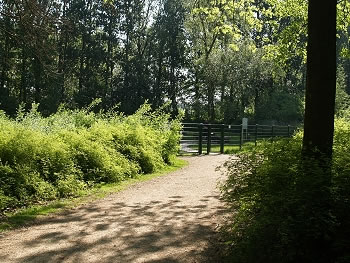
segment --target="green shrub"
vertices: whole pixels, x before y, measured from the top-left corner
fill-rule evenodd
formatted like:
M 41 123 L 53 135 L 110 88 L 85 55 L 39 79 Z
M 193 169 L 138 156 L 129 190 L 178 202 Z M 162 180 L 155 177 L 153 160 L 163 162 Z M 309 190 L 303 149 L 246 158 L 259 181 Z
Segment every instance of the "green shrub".
M 16 165 L 12 168 L 6 165 L 0 165 L 0 174 L 1 192 L 7 197 L 11 200 L 11 204 L 8 204 L 8 207 L 13 207 L 26 205 L 27 203 L 36 202 L 42 200 L 54 200 L 57 196 L 57 192 L 54 186 L 48 182 L 41 178 L 40 174 L 33 170 L 32 167 L 28 167 L 23 165 Z
M 350 254 L 349 250 L 350 246 L 350 238 L 349 240 L 350 232 L 350 125 L 348 120 L 342 119 L 336 120 L 336 130 L 334 138 L 333 168 L 332 187 L 332 192 L 334 212 L 333 212 L 336 219 L 337 226 L 334 232 L 334 242 L 333 246 L 336 255 L 339 255 L 338 262 L 341 263 L 350 262 Z
M 157 135 L 151 128 L 143 126 L 139 124 L 134 124 L 132 125 L 128 125 L 119 129 L 114 130 L 113 135 L 114 141 L 117 146 L 117 149 L 130 160 L 131 160 L 139 164 L 141 171 L 145 173 L 149 173 L 161 168 L 164 164 L 161 153 L 162 151 L 162 137 Z
M 0 191 L 0 211 L 2 211 L 8 208 L 14 207 L 13 206 L 13 205 L 16 201 L 15 199 L 6 195 L 5 194 L 1 189 Z
M 78 178 L 80 177 L 76 175 L 71 174 L 73 175 L 60 176 L 56 183 L 57 192 L 58 192 L 60 197 L 72 197 L 79 196 L 82 192 L 84 190 L 87 188 L 88 184 L 83 181 L 82 178 Z
M 148 173 L 153 172 L 162 167 L 177 153 L 180 138 L 179 131 L 180 124 L 179 119 L 169 121 L 169 115 L 160 110 L 152 112 L 150 105 L 145 104 L 134 115 L 128 116 L 112 111 L 95 113 L 91 111 L 95 102 L 90 107 L 80 110 L 68 110 L 61 106 L 56 114 L 45 118 L 37 111 L 38 105 L 33 105 L 32 109 L 26 114 L 20 107 L 16 120 L 10 119 L 0 112 L 0 186 L 0 213 L 8 208 L 13 208 L 27 205 L 44 200 L 50 200 L 63 197 L 78 196 L 87 188 L 100 183 L 114 183 L 134 176 L 140 173 Z
M 180 148 L 179 142 L 181 138 L 181 134 L 180 132 L 182 129 L 180 119 L 176 119 L 176 120 L 172 122 L 169 128 L 165 133 L 165 137 L 166 139 L 163 146 L 162 156 L 164 161 L 167 163 L 171 163 L 172 158 L 179 152 Z
M 281 140 L 272 144 L 267 143 L 250 152 L 241 153 L 238 160 L 233 160 L 226 163 L 228 178 L 222 188 L 224 198 L 229 205 L 232 212 L 232 218 L 224 228 L 229 246 L 229 262 L 345 262 L 349 259 L 350 209 L 350 175 L 349 171 L 350 145 L 350 123 L 340 119 L 336 124 L 336 129 L 334 143 L 334 154 L 331 175 L 331 182 L 327 184 L 328 174 L 316 161 L 303 159 L 301 153 L 301 134 L 297 134 L 292 140 Z
M 80 130 L 80 133 L 68 131 L 60 133 L 61 137 L 69 147 L 74 162 L 83 173 L 84 181 L 89 182 L 94 182 L 98 183 L 103 182 L 117 182 L 121 180 L 125 177 L 134 175 L 137 171 L 136 167 L 113 148 L 109 147 L 108 143 L 103 143 L 104 138 L 93 140 L 89 131 L 85 130 Z
M 57 198 L 58 194 L 56 187 L 50 183 L 41 179 L 38 174 L 37 176 L 33 176 L 32 179 L 33 181 L 28 184 L 31 185 L 33 193 L 34 199 L 35 201 L 46 200 L 53 200 Z

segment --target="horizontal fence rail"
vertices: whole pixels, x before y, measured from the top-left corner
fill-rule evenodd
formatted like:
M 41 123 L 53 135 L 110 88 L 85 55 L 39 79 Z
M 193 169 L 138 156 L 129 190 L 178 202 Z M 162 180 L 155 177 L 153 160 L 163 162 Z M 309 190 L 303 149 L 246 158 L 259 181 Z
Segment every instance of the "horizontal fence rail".
M 241 148 L 248 143 L 256 146 L 260 140 L 268 140 L 272 142 L 280 138 L 292 136 L 297 127 L 293 126 L 265 125 L 249 125 L 245 126 L 239 125 L 213 124 L 191 123 L 183 123 L 181 146 L 181 153 L 196 153 L 201 154 L 205 151 L 208 155 L 211 152 L 215 152 L 224 153 L 225 147 L 228 146 L 235 146 Z

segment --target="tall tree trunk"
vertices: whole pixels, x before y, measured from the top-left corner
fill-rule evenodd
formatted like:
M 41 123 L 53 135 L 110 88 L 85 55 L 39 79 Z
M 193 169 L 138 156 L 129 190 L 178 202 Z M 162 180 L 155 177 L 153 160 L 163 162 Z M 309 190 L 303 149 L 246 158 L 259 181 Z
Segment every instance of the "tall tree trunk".
M 297 205 L 298 209 L 295 214 L 295 222 L 298 222 L 297 240 L 300 251 L 297 255 L 295 262 L 316 262 L 325 263 L 332 262 L 332 246 L 330 237 L 334 226 L 331 210 L 332 206 L 330 189 L 331 183 L 331 164 L 334 128 L 334 114 L 336 83 L 336 1 L 329 1 L 309 0 L 308 37 L 305 116 L 304 123 L 303 153 L 302 168 L 296 181 Z
M 0 99 L 2 100 L 9 95 L 8 88 L 6 84 L 8 80 L 8 63 L 9 65 L 8 57 L 8 53 L 6 50 L 5 53 L 2 58 L 2 71 L 0 77 Z M 5 50 L 7 49 L 5 46 Z
M 107 50 L 107 54 L 106 71 L 105 86 L 105 90 L 103 96 L 104 97 L 106 97 L 109 91 L 112 91 L 113 71 L 113 51 L 112 40 L 113 36 L 112 31 L 113 19 L 112 21 L 112 16 L 110 13 L 109 18 L 108 31 Z
M 10 67 L 10 49 L 11 51 L 9 32 L 11 31 L 10 26 L 10 21 L 8 17 L 7 17 L 3 20 L 5 20 L 5 28 L 4 32 L 5 36 L 3 51 L 4 51 L 4 54 L 2 54 L 1 62 L 1 66 L 2 70 L 0 78 L 0 92 L 1 100 L 5 100 L 9 95 L 8 78 L 9 80 L 8 75 Z
M 85 71 L 84 66 L 86 57 L 85 53 L 86 47 L 85 33 L 83 33 L 82 38 L 82 46 L 79 61 L 80 59 L 79 72 L 79 82 L 78 84 L 79 88 L 79 92 L 82 92 L 83 90 L 84 74 Z
M 215 106 L 214 102 L 215 88 L 213 83 L 210 83 L 208 86 L 208 117 L 211 122 L 215 121 Z
M 163 53 L 164 46 L 163 41 L 162 41 L 159 46 L 158 56 L 157 61 L 157 71 L 156 82 L 154 92 L 154 97 L 155 107 L 159 107 L 162 103 L 162 97 L 161 93 L 162 93 L 161 89 L 161 85 L 163 77 L 163 73 L 162 66 L 163 68 L 163 63 L 164 51 Z
M 25 104 L 26 108 L 27 108 L 28 104 L 27 106 L 27 76 L 26 71 L 27 73 L 27 67 L 26 63 L 27 59 L 26 52 L 24 47 L 22 47 L 22 52 L 21 56 L 22 56 L 21 68 L 21 72 L 20 89 L 20 101 Z
M 310 0 L 309 5 L 307 65 L 305 113 L 303 147 L 305 152 L 314 151 L 315 147 L 320 152 L 330 159 L 332 155 L 332 151 L 334 127 L 334 114 L 336 83 L 336 1 L 328 1 Z
M 194 107 L 195 119 L 196 121 L 200 121 L 202 119 L 201 116 L 201 110 L 200 93 L 200 86 L 198 77 L 196 72 L 195 78 L 194 89 L 195 92 L 194 97 Z
M 170 94 L 172 113 L 172 117 L 176 117 L 178 113 L 176 97 L 177 93 L 175 75 L 175 69 L 174 62 L 173 60 L 171 64 L 170 75 Z
M 40 103 L 41 99 L 42 87 L 42 74 L 43 68 L 40 60 L 36 54 L 33 59 L 33 64 L 34 82 L 35 93 L 34 97 L 35 103 Z
M 62 16 L 64 23 L 62 26 L 59 38 L 59 51 L 58 64 L 59 84 L 60 89 L 59 96 L 60 94 L 59 102 L 61 102 L 65 100 L 65 89 L 66 69 L 67 65 L 66 56 L 68 43 L 68 39 L 67 26 L 65 21 L 66 17 L 67 1 L 63 1 L 63 5 Z
M 131 31 L 133 28 L 130 11 L 131 5 L 131 1 L 126 1 L 126 17 L 126 21 L 125 44 L 124 65 L 124 86 L 123 97 L 123 101 L 128 101 L 128 98 L 130 98 L 130 94 L 125 94 L 129 92 L 130 92 L 130 52 L 130 44 L 131 40 L 130 39 L 131 35 Z

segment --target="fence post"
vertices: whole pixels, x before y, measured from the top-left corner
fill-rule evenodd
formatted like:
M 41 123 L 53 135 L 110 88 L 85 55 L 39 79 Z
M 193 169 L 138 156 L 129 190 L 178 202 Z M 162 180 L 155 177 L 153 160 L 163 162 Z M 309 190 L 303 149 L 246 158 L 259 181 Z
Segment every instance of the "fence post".
M 224 130 L 225 126 L 223 123 L 221 126 L 221 134 L 220 149 L 220 153 L 223 154 L 224 152 Z
M 240 151 L 242 149 L 243 141 L 243 126 L 241 123 L 240 127 L 241 125 L 240 138 Z
M 288 125 L 288 137 L 290 137 L 290 125 Z
M 208 124 L 208 128 L 207 143 L 207 154 L 209 154 L 211 149 L 211 128 L 210 124 Z
M 255 146 L 257 146 L 258 134 L 258 124 L 256 124 L 255 127 Z
M 272 125 L 272 129 L 271 132 L 272 130 L 272 135 L 271 142 L 274 142 L 274 125 Z
M 202 153 L 202 145 L 203 129 L 203 123 L 200 123 L 199 126 L 199 134 L 198 149 L 198 154 L 201 155 Z

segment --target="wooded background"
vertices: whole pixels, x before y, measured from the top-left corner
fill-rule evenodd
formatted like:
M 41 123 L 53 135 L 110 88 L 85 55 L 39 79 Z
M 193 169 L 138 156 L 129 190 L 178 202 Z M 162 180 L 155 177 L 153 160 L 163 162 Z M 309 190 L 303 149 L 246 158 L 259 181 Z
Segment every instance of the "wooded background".
M 0 108 L 13 116 L 21 103 L 28 110 L 32 103 L 39 103 L 39 109 L 45 116 L 55 112 L 61 103 L 72 109 L 89 105 L 95 98 L 101 98 L 102 102 L 99 107 L 106 109 L 119 104 L 119 110 L 128 114 L 134 113 L 147 99 L 154 109 L 170 100 L 169 110 L 174 117 L 180 108 L 185 110 L 185 119 L 191 121 L 202 121 L 238 123 L 243 116 L 260 123 L 296 124 L 303 120 L 304 91 L 306 75 L 307 0 L 289 0 L 285 1 L 269 0 L 122 0 L 0 0 Z M 350 7 L 349 1 L 340 1 L 338 5 L 337 45 L 338 63 L 337 98 L 336 113 L 348 107 L 350 87 L 349 31 Z

